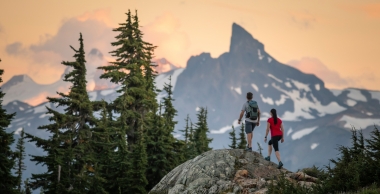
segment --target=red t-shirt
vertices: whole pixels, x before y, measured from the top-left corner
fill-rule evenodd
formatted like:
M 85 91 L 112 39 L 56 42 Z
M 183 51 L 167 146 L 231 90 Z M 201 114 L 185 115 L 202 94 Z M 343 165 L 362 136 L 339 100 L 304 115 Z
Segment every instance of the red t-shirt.
M 277 118 L 277 122 L 278 123 L 274 124 L 274 120 L 273 117 L 272 117 L 267 120 L 267 121 L 270 125 L 270 127 L 271 137 L 276 136 L 282 136 L 283 134 L 281 130 L 281 126 L 282 122 L 280 118 Z

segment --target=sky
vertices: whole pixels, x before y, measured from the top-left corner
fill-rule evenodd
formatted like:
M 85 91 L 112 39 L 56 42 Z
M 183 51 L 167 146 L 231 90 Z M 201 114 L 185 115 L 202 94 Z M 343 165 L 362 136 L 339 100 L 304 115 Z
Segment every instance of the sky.
M 7 82 L 13 75 L 26 74 L 39 84 L 50 84 L 60 79 L 65 67 L 59 63 L 63 60 L 72 60 L 73 52 L 68 45 L 78 47 L 79 31 L 83 34 L 85 50 L 88 54 L 93 49 L 98 49 L 108 61 L 113 60 L 108 52 L 114 49 L 110 44 L 116 34 L 111 30 L 126 20 L 127 10 L 137 11 L 145 40 L 158 46 L 155 52 L 156 58 L 165 58 L 177 66 L 185 67 L 188 59 L 203 52 L 208 52 L 215 58 L 228 51 L 233 22 L 239 24 L 257 39 L 264 44 L 266 52 L 282 63 L 295 67 L 306 73 L 312 73 L 324 81 L 327 88 L 342 89 L 350 87 L 374 90 L 380 90 L 380 78 L 377 74 L 380 70 L 380 0 L 320 0 L 316 1 L 294 0 L 279 1 L 275 0 L 131 0 L 67 0 L 63 1 L 53 0 L 30 0 L 26 1 L 16 0 L 0 0 L 0 56 L 2 60 L 0 68 L 5 70 L 2 81 Z

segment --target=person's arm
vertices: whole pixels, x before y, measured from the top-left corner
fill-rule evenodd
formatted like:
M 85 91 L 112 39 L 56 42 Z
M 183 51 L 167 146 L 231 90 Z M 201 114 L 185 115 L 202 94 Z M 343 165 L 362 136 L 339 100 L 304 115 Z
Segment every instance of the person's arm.
M 257 126 L 261 125 L 260 124 L 260 112 L 261 114 L 260 109 L 258 109 L 258 117 Z
M 241 120 L 244 115 L 244 112 L 246 111 L 242 110 L 239 116 L 238 124 L 240 124 Z
M 270 123 L 268 122 L 267 121 L 266 133 L 264 141 L 266 142 L 269 131 L 270 127 Z
M 285 134 L 283 124 L 281 122 L 281 130 L 283 134 L 282 137 L 281 142 L 284 142 L 284 136 Z

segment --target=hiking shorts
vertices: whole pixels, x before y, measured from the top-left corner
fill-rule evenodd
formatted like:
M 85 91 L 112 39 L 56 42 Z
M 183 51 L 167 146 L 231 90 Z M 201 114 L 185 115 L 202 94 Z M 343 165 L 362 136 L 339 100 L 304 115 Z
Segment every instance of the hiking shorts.
M 254 129 L 257 124 L 257 123 L 246 121 L 245 122 L 245 130 L 246 134 L 252 133 Z
M 278 143 L 282 138 L 281 134 L 280 136 L 275 136 L 271 137 L 271 139 L 268 143 L 268 145 L 272 145 L 273 143 L 273 147 L 275 151 L 279 151 L 278 144 Z

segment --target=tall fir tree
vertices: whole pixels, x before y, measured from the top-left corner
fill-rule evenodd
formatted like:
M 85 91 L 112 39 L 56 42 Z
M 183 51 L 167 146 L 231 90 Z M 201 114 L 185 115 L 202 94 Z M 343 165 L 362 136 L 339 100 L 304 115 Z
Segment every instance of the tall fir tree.
M 92 128 L 95 124 L 95 119 L 93 116 L 92 104 L 89 98 L 86 88 L 86 64 L 82 35 L 80 34 L 79 42 L 81 47 L 77 50 L 70 46 L 75 52 L 74 56 L 75 60 L 74 62 L 63 61 L 62 64 L 73 69 L 64 76 L 64 81 L 73 83 L 68 94 L 57 92 L 61 98 L 54 98 L 48 97 L 49 102 L 64 107 L 64 113 L 60 113 L 48 107 L 48 114 L 52 114 L 49 120 L 54 122 L 54 123 L 38 127 L 39 129 L 46 130 L 53 134 L 51 138 L 46 140 L 27 134 L 27 137 L 49 154 L 46 156 L 33 156 L 32 160 L 47 166 L 49 172 L 40 174 L 33 174 L 32 177 L 35 187 L 43 187 L 45 193 L 67 192 L 76 193 L 87 193 L 90 189 L 94 189 L 92 183 L 96 177 L 93 173 L 96 171 L 95 164 L 94 151 L 91 143 L 92 135 Z
M 148 168 L 147 167 L 146 176 L 148 181 L 147 190 L 152 189 L 162 178 L 164 176 L 171 170 L 170 167 L 171 165 L 169 159 L 167 158 L 168 152 L 173 152 L 173 146 L 170 144 L 165 123 L 165 118 L 163 117 L 161 112 L 162 108 L 162 103 L 159 107 L 159 114 L 151 113 L 149 124 L 150 122 L 151 126 L 149 128 L 151 129 L 147 131 L 147 142 Z
M 238 149 L 245 149 L 247 146 L 247 141 L 245 135 L 245 125 L 246 124 L 242 123 L 240 129 L 239 138 Z
M 9 114 L 6 111 L 2 106 L 3 98 L 5 94 L 0 89 L 0 154 L 0 176 L 2 180 L 0 183 L 0 193 L 5 193 L 9 194 L 16 193 L 17 178 L 13 175 L 11 171 L 14 165 L 14 154 L 10 147 L 14 142 L 13 132 L 9 133 L 6 132 L 6 128 L 9 126 L 15 115 L 15 113 Z M 2 77 L 4 70 L 0 69 L 0 84 L 2 81 Z
M 139 28 L 139 23 L 137 15 L 132 16 L 130 11 L 128 10 L 126 23 L 121 23 L 119 27 L 112 30 L 120 33 L 115 37 L 117 41 L 110 44 L 118 48 L 110 52 L 112 56 L 116 57 L 116 61 L 111 63 L 111 65 L 99 67 L 97 68 L 105 71 L 99 78 L 107 79 L 116 84 L 120 84 L 121 88 L 117 92 L 121 94 L 114 100 L 113 105 L 115 112 L 119 113 L 118 123 L 119 127 L 126 131 L 128 136 L 127 140 L 129 145 L 136 143 L 135 132 L 143 125 L 138 118 L 145 115 L 147 112 L 155 110 L 158 106 L 155 98 L 156 94 L 154 88 L 153 82 L 155 74 L 152 68 L 151 62 L 153 55 L 154 46 L 142 40 L 142 33 Z
M 229 133 L 231 141 L 231 145 L 228 146 L 232 149 L 236 149 L 237 147 L 237 143 L 235 129 L 233 125 L 232 126 L 232 131 Z
M 209 129 L 207 123 L 207 109 L 203 107 L 202 106 L 197 114 L 198 121 L 196 124 L 196 128 L 194 134 L 194 141 L 197 153 L 197 155 L 201 154 L 207 151 L 211 150 L 213 149 L 209 147 L 209 143 L 213 140 L 210 138 L 208 138 L 207 133 L 209 133 Z
M 116 126 L 123 130 L 127 135 L 128 148 L 130 155 L 129 159 L 120 162 L 126 162 L 129 160 L 131 166 L 128 167 L 128 172 L 134 176 L 122 177 L 114 177 L 114 179 L 121 180 L 125 182 L 119 182 L 120 186 L 127 186 L 128 190 L 121 192 L 134 193 L 132 192 L 144 193 L 147 183 L 145 175 L 146 169 L 147 159 L 145 147 L 145 134 L 147 126 L 147 116 L 151 112 L 157 110 L 156 92 L 154 86 L 154 78 L 156 75 L 151 62 L 155 46 L 142 40 L 143 35 L 140 29 L 137 13 L 133 16 L 128 10 L 126 23 L 122 23 L 119 27 L 112 30 L 119 33 L 116 37 L 116 42 L 110 43 L 117 48 L 111 52 L 112 56 L 116 57 L 116 61 L 109 66 L 97 67 L 105 71 L 100 77 L 104 79 L 110 79 L 111 82 L 122 85 L 117 92 L 120 94 L 112 103 L 114 111 L 120 115 L 116 121 Z
M 25 155 L 25 145 L 24 147 L 25 139 L 25 133 L 23 127 L 20 132 L 20 136 L 17 142 L 16 149 L 16 153 L 15 151 L 16 157 L 16 164 L 15 168 L 17 177 L 17 189 L 19 193 L 23 193 L 22 180 L 22 173 L 25 169 L 26 171 L 26 167 L 24 163 Z
M 185 122 L 186 124 L 184 129 L 180 130 L 179 131 L 183 133 L 184 139 L 183 143 L 185 144 L 182 147 L 182 155 L 183 157 L 180 163 L 182 163 L 186 161 L 190 158 L 190 136 L 189 119 L 189 115 L 186 116 Z
M 189 131 L 190 131 L 189 135 L 188 150 L 188 158 L 186 158 L 186 161 L 195 157 L 198 155 L 197 147 L 196 146 L 195 133 L 196 129 L 194 129 L 194 125 L 190 119 L 190 124 Z
M 28 194 L 32 194 L 32 191 L 29 185 L 29 179 L 27 178 L 24 182 L 24 190 L 25 192 L 23 193 Z

